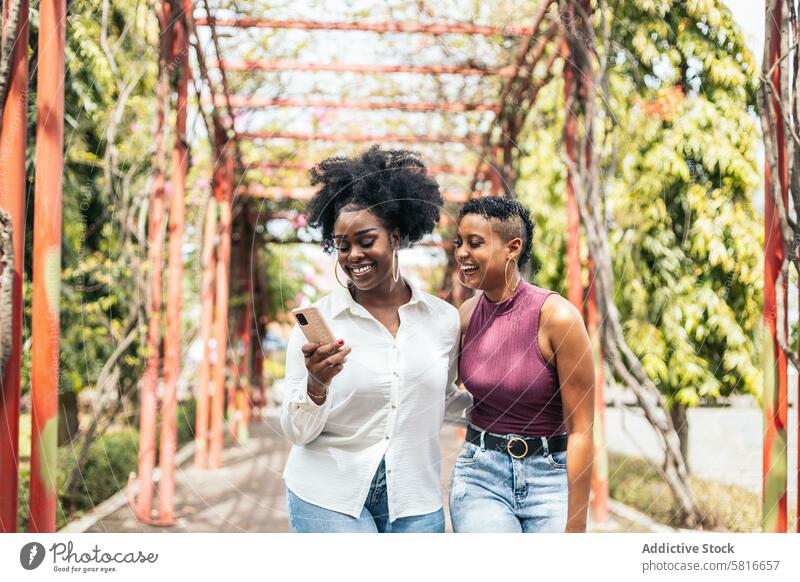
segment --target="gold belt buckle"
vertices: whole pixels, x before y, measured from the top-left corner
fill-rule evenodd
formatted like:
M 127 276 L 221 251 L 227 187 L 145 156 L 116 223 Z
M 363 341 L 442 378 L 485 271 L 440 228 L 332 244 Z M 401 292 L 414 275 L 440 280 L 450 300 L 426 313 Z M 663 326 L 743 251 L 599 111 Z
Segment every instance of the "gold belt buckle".
M 529 450 L 527 441 L 521 437 L 515 436 L 508 439 L 507 444 L 507 451 L 510 456 L 515 459 L 521 459 L 527 456 Z M 516 441 L 522 442 L 525 447 L 524 451 L 521 455 L 517 455 L 512 452 L 512 444 Z

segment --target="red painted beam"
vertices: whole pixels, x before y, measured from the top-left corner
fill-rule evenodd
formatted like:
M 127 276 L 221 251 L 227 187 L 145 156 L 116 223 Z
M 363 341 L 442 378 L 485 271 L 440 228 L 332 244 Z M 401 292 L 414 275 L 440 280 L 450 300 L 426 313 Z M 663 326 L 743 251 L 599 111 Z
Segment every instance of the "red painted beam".
M 437 111 L 456 112 L 499 112 L 500 108 L 498 105 L 482 103 L 440 102 L 419 102 L 348 100 L 335 101 L 323 99 L 295 99 L 291 98 L 281 99 L 251 96 L 232 95 L 228 98 L 221 96 L 216 96 L 215 106 L 220 107 L 229 105 L 233 108 L 244 109 L 257 109 L 273 107 L 303 108 L 346 109 L 375 110 L 395 110 L 411 112 L 433 112 Z M 200 100 L 203 105 L 211 104 L 213 100 L 209 97 L 205 97 Z
M 36 185 L 34 204 L 32 331 L 31 373 L 32 413 L 32 436 L 30 470 L 30 511 L 29 532 L 55 532 L 56 513 L 57 438 L 59 375 L 61 240 L 62 222 L 62 186 L 64 131 L 64 103 L 66 0 L 52 0 L 41 3 L 38 42 L 37 128 L 35 169 Z
M 0 533 L 13 533 L 17 528 L 19 473 L 19 415 L 23 293 L 22 286 L 24 261 L 26 177 L 25 162 L 27 117 L 28 69 L 27 49 L 28 45 L 28 0 L 21 0 L 19 8 L 20 12 L 16 37 L 11 55 L 6 104 L 1 112 L 3 129 L 0 139 L 0 205 L 10 216 L 12 229 L 12 243 L 14 256 L 13 291 L 13 303 L 11 315 L 11 349 L 4 369 L 0 371 L 0 476 Z M 11 2 L 4 2 L 3 10 L 8 11 Z
M 246 188 L 239 188 L 237 192 L 238 196 L 246 196 L 254 198 L 275 199 L 310 200 L 319 188 L 311 187 L 267 187 L 256 185 L 251 185 Z M 471 197 L 479 197 L 484 194 L 475 191 L 471 196 L 466 193 L 450 192 L 440 192 L 445 202 L 453 202 L 462 203 Z
M 436 65 L 428 66 L 394 65 L 355 64 L 341 63 L 309 63 L 292 60 L 248 60 L 224 59 L 216 62 L 216 67 L 238 72 L 249 71 L 284 72 L 292 71 L 303 72 L 345 72 L 375 74 L 413 74 L 436 75 L 487 76 L 513 77 L 516 70 L 514 66 L 492 67 L 477 67 Z M 520 76 L 526 75 L 528 71 L 520 71 Z
M 245 170 L 269 169 L 280 169 L 303 170 L 307 171 L 316 166 L 314 162 L 298 161 L 284 161 L 277 160 L 273 161 L 267 161 L 244 163 Z M 476 170 L 471 167 L 463 167 L 444 165 L 430 165 L 426 167 L 428 173 L 433 174 L 472 175 Z
M 251 18 L 232 18 L 196 18 L 196 24 L 200 26 L 210 26 L 232 28 L 259 28 L 282 29 L 357 31 L 364 31 L 382 33 L 422 33 L 438 35 L 445 34 L 456 34 L 489 36 L 522 37 L 533 34 L 533 29 L 511 25 L 502 27 L 476 25 L 469 23 L 441 23 L 425 24 L 417 22 L 365 22 L 361 21 L 351 22 L 328 22 L 297 20 L 278 20 Z
M 238 133 L 239 139 L 244 140 L 265 140 L 282 139 L 300 141 L 356 142 L 361 143 L 365 142 L 386 143 L 454 143 L 481 146 L 484 142 L 484 138 L 477 136 L 460 137 L 456 136 L 432 135 L 376 135 L 354 134 L 328 134 L 285 132 L 252 131 Z

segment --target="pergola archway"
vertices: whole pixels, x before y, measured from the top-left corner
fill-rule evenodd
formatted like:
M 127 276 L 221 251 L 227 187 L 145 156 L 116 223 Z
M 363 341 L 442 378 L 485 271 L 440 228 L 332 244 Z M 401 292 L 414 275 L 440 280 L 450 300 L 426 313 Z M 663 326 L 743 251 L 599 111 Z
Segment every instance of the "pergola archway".
M 148 249 L 151 270 L 148 330 L 149 361 L 142 380 L 139 471 L 130 484 L 131 502 L 140 520 L 158 524 L 173 524 L 176 384 L 180 366 L 180 325 L 187 152 L 186 125 L 190 81 L 194 82 L 212 146 L 214 163 L 205 224 L 200 332 L 204 353 L 199 375 L 196 465 L 219 468 L 223 441 L 227 367 L 239 376 L 240 362 L 231 362 L 226 350 L 218 349 L 217 362 L 212 361 L 211 340 L 227 348 L 231 335 L 241 336 L 249 347 L 256 322 L 246 316 L 234 324 L 229 315 L 233 229 L 253 226 L 247 206 L 259 200 L 305 200 L 312 192 L 294 185 L 263 186 L 253 175 L 260 169 L 303 172 L 313 164 L 313 159 L 245 159 L 244 144 L 255 141 L 435 144 L 470 148 L 477 158 L 475 165 L 455 165 L 444 159 L 429 159 L 436 173 L 470 177 L 468 189 L 444 192 L 447 203 L 458 204 L 475 195 L 513 195 L 518 159 L 517 139 L 540 90 L 557 74 L 563 74 L 565 115 L 564 146 L 567 171 L 568 248 L 568 297 L 586 316 L 595 344 L 598 376 L 596 427 L 595 519 L 604 520 L 607 482 L 603 437 L 601 341 L 617 374 L 644 387 L 636 395 L 663 439 L 670 485 L 688 513 L 693 509 L 681 455 L 675 449 L 671 421 L 652 400 L 654 385 L 638 372 L 635 356 L 619 349 L 605 232 L 595 219 L 596 165 L 590 148 L 594 118 L 594 72 L 590 3 L 585 0 L 540 0 L 528 22 L 510 22 L 497 26 L 460 22 L 363 22 L 275 20 L 218 14 L 207 1 L 163 0 L 159 11 L 160 35 L 157 119 L 160 129 L 174 123 L 175 143 L 166 143 L 164 131 L 157 131 Z M 65 22 L 65 0 L 42 1 L 40 30 L 36 194 L 35 199 L 33 307 L 33 435 L 31 469 L 31 531 L 47 532 L 55 529 L 56 492 L 53 476 L 58 375 L 58 284 L 63 133 L 63 86 Z M 224 52 L 219 30 L 233 35 L 242 30 L 299 30 L 320 32 L 496 38 L 515 43 L 516 59 L 511 63 L 316 63 L 287 59 L 245 57 Z M 4 19 L 3 40 L 12 39 L 11 70 L 0 141 L 0 165 L 4 181 L 0 204 L 6 211 L 14 242 L 3 253 L 5 276 L 12 267 L 10 343 L 3 378 L 2 413 L 9 430 L 0 433 L 0 472 L 18 476 L 18 437 L 21 295 L 25 185 L 25 132 L 7 131 L 27 105 L 27 1 L 5 0 L 5 15 L 18 10 L 20 20 Z M 374 75 L 459 76 L 500 80 L 494 100 L 319 100 L 236 94 L 230 73 L 246 71 Z M 264 108 L 387 111 L 409 114 L 444 112 L 453 115 L 479 113 L 491 120 L 484 131 L 453 135 L 437 133 L 341 133 L 278 131 L 245 126 L 236 112 Z M 4 480 L 0 485 L 0 530 L 15 531 L 18 479 Z M 157 517 L 152 514 L 157 414 L 168 420 L 161 424 L 159 502 Z M 579 234 L 582 222 L 590 251 L 590 288 L 582 289 Z M 452 271 L 442 290 L 457 304 L 465 292 Z M 252 272 L 238 281 L 250 295 L 258 291 Z M 162 365 L 161 311 L 166 319 Z M 161 296 L 165 262 L 167 293 Z M 156 391 L 164 371 L 160 399 Z M 245 359 L 258 354 L 245 350 Z

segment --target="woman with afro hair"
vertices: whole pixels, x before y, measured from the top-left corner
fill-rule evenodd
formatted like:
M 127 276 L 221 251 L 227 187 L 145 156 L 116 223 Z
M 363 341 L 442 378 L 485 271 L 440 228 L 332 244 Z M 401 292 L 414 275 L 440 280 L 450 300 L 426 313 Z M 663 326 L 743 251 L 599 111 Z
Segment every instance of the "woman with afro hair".
M 292 332 L 286 355 L 286 388 L 281 416 L 282 432 L 293 444 L 284 472 L 290 527 L 293 532 L 443 532 L 445 527 L 440 486 L 440 431 L 444 416 L 462 418 L 472 398 L 456 387 L 460 321 L 456 308 L 422 291 L 402 276 L 397 251 L 432 232 L 443 202 L 438 187 L 417 155 L 405 150 L 385 151 L 375 146 L 356 158 L 334 157 L 322 161 L 312 171 L 312 184 L 321 186 L 306 210 L 312 225 L 321 229 L 323 249 L 336 253 L 335 274 L 341 286 L 315 304 L 339 340 L 329 344 L 306 343 L 298 326 Z
M 450 495 L 450 508 L 454 532 L 585 532 L 593 450 L 592 433 L 593 420 L 594 366 L 591 346 L 580 312 L 557 293 L 537 287 L 524 280 L 519 269 L 530 260 L 534 228 L 526 208 L 513 200 L 496 196 L 470 200 L 461 210 L 454 253 L 465 285 L 484 292 L 461 305 L 463 344 L 460 360 L 460 378 L 475 400 L 466 438 L 455 464 Z

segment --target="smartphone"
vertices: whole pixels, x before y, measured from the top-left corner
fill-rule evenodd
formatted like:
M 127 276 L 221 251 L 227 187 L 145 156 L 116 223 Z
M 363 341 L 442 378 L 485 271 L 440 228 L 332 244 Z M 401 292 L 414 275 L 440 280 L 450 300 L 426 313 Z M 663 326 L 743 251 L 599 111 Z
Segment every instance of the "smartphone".
M 328 343 L 335 342 L 336 339 L 324 318 L 317 308 L 313 307 L 305 307 L 292 310 L 292 312 L 308 342 L 313 343 Z

